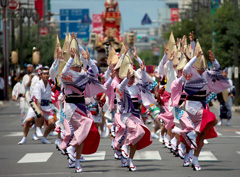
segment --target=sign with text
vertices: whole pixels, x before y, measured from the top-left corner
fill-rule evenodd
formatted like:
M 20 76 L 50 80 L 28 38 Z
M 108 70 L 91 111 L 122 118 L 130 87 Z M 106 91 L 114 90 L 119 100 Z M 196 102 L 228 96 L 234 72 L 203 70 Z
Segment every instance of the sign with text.
M 103 27 L 102 26 L 102 18 L 101 14 L 93 14 L 92 17 L 92 30 L 93 32 L 98 34 L 102 34 Z
M 176 21 L 179 21 L 179 9 L 177 8 L 171 8 L 171 12 L 170 10 L 171 16 L 171 21 L 172 23 Z
M 89 14 L 89 9 L 60 9 L 60 37 L 61 39 L 65 39 L 65 34 L 68 33 L 73 33 L 71 32 L 77 33 L 77 37 L 80 38 L 89 38 L 89 24 L 82 24 L 82 21 L 84 17 Z

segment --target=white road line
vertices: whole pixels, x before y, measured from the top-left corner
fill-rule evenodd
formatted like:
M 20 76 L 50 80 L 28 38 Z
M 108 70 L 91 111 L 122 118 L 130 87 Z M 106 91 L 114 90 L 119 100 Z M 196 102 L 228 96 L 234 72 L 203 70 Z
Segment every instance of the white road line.
M 23 132 L 11 132 L 10 134 L 2 136 L 5 137 L 10 137 L 21 136 L 19 137 L 23 136 Z
M 240 156 L 240 151 L 238 151 L 237 152 Z
M 136 151 L 136 153 L 134 157 L 134 160 L 161 160 L 161 157 L 158 151 Z
M 22 176 L 43 176 L 58 175 L 70 175 L 71 177 L 72 173 L 72 172 L 67 173 L 65 172 L 59 172 L 57 173 L 36 173 L 22 174 L 18 174 L 4 175 L 0 175 L 0 177 L 13 177 L 17 176 L 15 177 Z M 101 174 L 104 172 L 81 172 L 84 174 Z
M 236 131 L 235 133 L 240 135 L 240 131 Z
M 214 156 L 212 152 L 208 151 L 201 151 L 199 157 L 199 161 L 218 161 L 216 157 Z
M 50 152 L 45 152 L 47 153 L 28 153 L 21 159 L 16 163 L 34 163 L 43 162 L 47 162 L 47 161 L 51 156 L 54 153 Z
M 217 133 L 218 136 L 222 136 L 222 134 L 218 132 Z
M 83 155 L 84 159 L 87 161 L 92 161 L 105 160 L 106 151 L 99 151 L 95 153 L 90 155 Z

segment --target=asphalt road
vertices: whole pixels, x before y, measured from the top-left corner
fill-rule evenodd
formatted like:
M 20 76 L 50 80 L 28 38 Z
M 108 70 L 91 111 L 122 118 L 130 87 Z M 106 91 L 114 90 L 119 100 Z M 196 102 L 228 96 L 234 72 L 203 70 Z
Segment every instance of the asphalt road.
M 191 167 L 182 167 L 183 161 L 179 158 L 174 156 L 165 148 L 159 143 L 158 139 L 154 139 L 152 145 L 140 151 L 136 154 L 134 162 L 137 168 L 137 172 L 129 172 L 127 168 L 121 168 L 121 162 L 114 159 L 113 156 L 113 151 L 110 146 L 110 138 L 102 138 L 97 153 L 90 156 L 85 156 L 86 161 L 82 163 L 83 171 L 81 174 L 76 174 L 73 169 L 68 168 L 68 164 L 67 157 L 62 155 L 59 151 L 57 151 L 54 144 L 56 137 L 52 136 L 48 137 L 48 140 L 52 142 L 52 144 L 43 144 L 39 141 L 34 141 L 31 139 L 33 130 L 30 130 L 27 144 L 23 145 L 16 145 L 22 139 L 22 128 L 20 124 L 19 106 L 18 102 L 13 102 L 4 102 L 0 109 L 0 177 L 20 177 L 24 176 L 45 177 L 73 177 L 86 175 L 90 177 L 106 176 L 107 177 L 133 176 L 138 177 L 154 176 L 169 177 L 188 177 L 192 176 L 196 177 L 211 176 L 215 177 L 240 176 L 240 114 L 235 114 L 234 112 L 231 122 L 231 126 L 226 126 L 226 122 L 221 126 L 216 128 L 219 135 L 217 138 L 209 140 L 209 144 L 205 145 L 200 156 L 200 164 L 203 170 L 198 172 L 193 171 Z M 211 110 L 218 115 L 217 109 L 212 107 Z

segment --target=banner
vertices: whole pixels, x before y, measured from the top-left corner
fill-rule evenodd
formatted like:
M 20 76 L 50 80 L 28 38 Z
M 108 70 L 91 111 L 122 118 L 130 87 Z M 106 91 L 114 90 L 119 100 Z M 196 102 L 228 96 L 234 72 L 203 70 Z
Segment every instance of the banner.
M 102 19 L 101 14 L 93 14 L 92 17 L 92 30 L 93 32 L 98 34 L 102 34 L 103 29 L 102 24 Z
M 176 22 L 174 21 L 179 21 L 179 9 L 177 8 L 171 8 L 171 13 L 170 11 L 171 15 L 171 23 Z
M 39 16 L 39 20 L 41 20 L 44 14 L 43 15 L 44 9 L 42 8 L 44 8 L 43 4 L 43 0 L 35 0 L 35 10 L 38 12 Z

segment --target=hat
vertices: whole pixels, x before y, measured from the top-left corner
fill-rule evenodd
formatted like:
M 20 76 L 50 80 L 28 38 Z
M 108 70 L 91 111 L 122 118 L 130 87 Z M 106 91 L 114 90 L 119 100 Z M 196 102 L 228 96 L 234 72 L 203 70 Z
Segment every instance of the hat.
M 55 45 L 54 58 L 55 59 L 57 59 L 57 50 L 58 50 L 62 51 L 59 39 L 58 35 L 57 34 Z
M 186 56 L 188 59 L 191 59 L 191 54 L 188 47 L 187 40 L 185 40 L 184 48 Z M 184 52 L 183 50 L 182 52 Z
M 38 64 L 35 69 L 36 70 L 41 69 L 43 66 L 40 64 Z
M 169 56 L 173 51 L 174 49 L 174 47 L 176 44 L 173 33 L 172 31 L 169 38 L 169 40 L 166 47 L 167 47 L 168 51 Z
M 108 56 L 107 63 L 109 65 L 110 65 L 110 61 L 113 65 L 117 64 L 119 59 L 116 52 L 112 46 Z
M 205 70 L 207 67 L 206 61 L 204 55 L 200 55 L 197 59 L 198 60 L 194 63 L 194 67 L 198 70 Z M 198 40 L 195 48 L 194 55 L 195 56 L 196 56 L 198 51 L 202 51 L 203 52 L 200 45 L 199 41 Z
M 179 62 L 179 57 L 180 59 L 179 54 L 180 53 L 181 54 L 179 51 L 178 53 L 178 49 L 176 45 L 174 47 L 174 57 L 172 61 L 173 66 L 174 65 L 177 65 Z M 180 56 L 181 56 L 182 55 L 180 55 Z
M 74 57 L 74 60 L 72 64 L 72 67 L 81 67 L 82 66 L 82 62 L 79 57 L 79 50 L 78 41 L 74 38 L 73 38 L 70 43 L 70 50 L 73 49 L 75 49 L 75 53 L 76 53 Z
M 187 63 L 188 62 L 186 57 L 185 54 L 183 54 L 181 59 L 176 68 L 176 70 L 182 70 Z
M 228 74 L 228 68 L 226 66 L 223 70 L 223 72 L 227 72 Z
M 126 48 L 124 44 L 125 43 L 122 43 L 121 51 L 120 52 L 120 56 L 119 54 L 120 58 L 124 52 Z M 126 55 L 130 60 L 131 64 L 133 64 L 133 62 L 128 52 Z
M 70 57 L 70 53 L 69 49 L 70 43 L 69 36 L 70 35 L 66 34 L 64 44 L 62 49 L 63 55 L 63 60 L 61 60 L 60 59 L 59 64 L 58 72 L 61 76 L 62 70 L 66 64 L 66 63 Z
M 120 62 L 119 71 L 119 76 L 122 80 L 123 79 L 127 76 L 128 70 L 130 70 L 130 73 L 133 74 L 133 68 L 131 63 L 128 57 L 126 55 L 122 60 L 122 62 Z
M 70 40 L 68 34 L 67 36 L 66 34 L 65 39 L 62 50 L 63 54 L 63 57 L 64 61 L 68 62 L 66 61 L 68 60 L 70 56 L 70 52 L 69 48 Z

